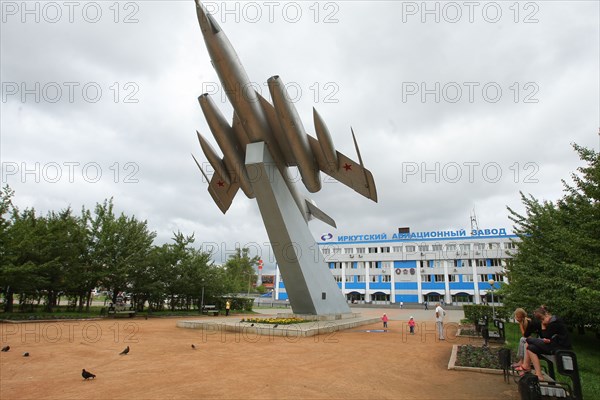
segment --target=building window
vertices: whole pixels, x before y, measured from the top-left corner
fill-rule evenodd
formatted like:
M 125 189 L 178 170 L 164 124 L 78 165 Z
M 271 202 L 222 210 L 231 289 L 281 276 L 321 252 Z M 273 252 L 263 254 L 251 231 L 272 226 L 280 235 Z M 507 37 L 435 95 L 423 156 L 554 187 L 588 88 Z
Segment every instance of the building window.
M 323 247 L 322 252 L 324 255 L 329 255 L 331 251 L 330 248 L 324 248 Z
M 374 275 L 369 277 L 370 278 L 370 282 L 375 283 L 377 282 L 377 276 Z
M 496 267 L 501 267 L 502 265 L 502 260 L 500 259 L 494 258 L 496 259 L 491 259 L 491 266 Z
M 344 251 L 345 254 L 353 254 L 353 248 L 345 248 Z
M 402 246 L 395 246 L 394 245 L 393 250 L 394 253 L 398 253 L 402 252 Z
M 457 282 L 457 276 L 458 275 L 450 274 L 448 276 L 448 281 L 451 282 Z
M 365 252 L 365 248 L 356 248 L 357 252 L 357 254 L 364 254 Z
M 432 282 L 432 275 L 422 275 L 421 280 L 422 278 L 422 282 Z
M 483 243 L 477 243 L 473 246 L 475 246 L 475 250 L 480 250 L 480 251 L 485 249 L 485 244 Z
M 469 244 L 460 244 L 460 250 L 463 251 L 470 251 L 470 249 L 471 245 Z
M 516 243 L 510 242 L 505 242 L 504 245 L 504 249 L 515 249 L 517 248 Z
M 415 246 L 413 245 L 406 245 L 405 248 L 406 252 L 415 252 Z
M 449 251 L 455 251 L 456 249 L 456 244 L 447 244 L 446 246 L 446 250 Z
M 454 266 L 455 268 L 459 268 L 463 266 L 463 261 L 461 260 L 454 260 Z
M 376 247 L 369 247 L 368 249 L 368 253 L 376 253 L 378 252 L 378 248 Z
M 342 282 L 342 277 L 338 275 L 335 275 L 334 277 L 336 282 Z
M 354 282 L 354 276 L 356 275 L 346 275 L 345 280 L 347 282 Z
M 365 282 L 365 276 L 363 275 L 358 275 L 357 278 L 357 282 Z
M 333 254 L 341 254 L 341 248 L 333 248 Z
M 478 277 L 478 281 L 481 282 L 487 282 L 489 279 L 487 274 L 479 274 Z
M 390 247 L 381 247 L 381 253 L 389 253 L 390 251 Z
M 429 251 L 429 245 L 419 245 L 418 247 L 419 251 L 425 252 L 423 251 Z
M 441 251 L 443 250 L 443 246 L 440 244 L 435 244 L 433 245 L 432 246 L 432 251 Z
M 444 275 L 442 274 L 436 274 L 438 275 L 434 275 L 435 282 L 444 282 Z
M 495 243 L 488 243 L 488 248 L 492 250 L 497 249 L 501 248 L 500 247 L 500 243 L 493 242 Z
M 484 259 L 478 259 L 474 260 L 476 261 L 476 266 L 478 267 L 482 267 L 486 266 L 486 260 Z
M 473 275 L 471 274 L 466 274 L 461 276 L 463 276 L 463 282 L 471 282 L 475 281 L 473 279 Z
M 382 278 L 382 282 L 391 282 L 391 275 L 383 275 Z

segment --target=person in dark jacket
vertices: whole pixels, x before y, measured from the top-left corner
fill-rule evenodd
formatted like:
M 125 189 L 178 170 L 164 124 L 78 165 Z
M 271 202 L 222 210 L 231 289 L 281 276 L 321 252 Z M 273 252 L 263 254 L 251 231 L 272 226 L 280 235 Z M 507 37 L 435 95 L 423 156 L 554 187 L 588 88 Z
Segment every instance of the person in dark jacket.
M 540 320 L 542 327 L 539 338 L 527 338 L 527 350 L 537 376 L 540 381 L 544 380 L 540 366 L 539 355 L 544 354 L 553 354 L 556 350 L 563 349 L 571 349 L 571 343 L 567 328 L 558 316 L 552 315 L 545 307 L 540 307 L 534 313 L 534 317 Z

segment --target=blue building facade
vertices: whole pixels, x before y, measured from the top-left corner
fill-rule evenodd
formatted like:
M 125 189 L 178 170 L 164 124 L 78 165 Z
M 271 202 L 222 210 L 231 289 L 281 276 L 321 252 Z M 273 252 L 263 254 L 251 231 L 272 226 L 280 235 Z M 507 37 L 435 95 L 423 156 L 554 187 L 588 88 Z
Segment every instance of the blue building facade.
M 370 303 L 379 304 L 441 302 L 448 304 L 479 304 L 487 301 L 492 288 L 498 289 L 501 284 L 508 283 L 505 274 L 507 263 L 517 250 L 518 238 L 502 229 L 472 230 L 469 235 L 465 230 L 451 231 L 436 231 L 386 234 L 388 233 L 333 236 L 330 232 L 321 236 L 319 246 L 329 270 L 349 303 Z M 278 299 L 288 299 L 279 270 L 277 270 L 274 296 Z

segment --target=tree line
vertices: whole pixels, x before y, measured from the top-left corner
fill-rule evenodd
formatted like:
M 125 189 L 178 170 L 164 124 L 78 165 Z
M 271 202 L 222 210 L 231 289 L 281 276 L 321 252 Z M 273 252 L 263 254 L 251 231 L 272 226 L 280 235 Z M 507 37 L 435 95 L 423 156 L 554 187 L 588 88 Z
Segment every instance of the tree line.
M 541 201 L 530 195 L 520 194 L 526 213 L 521 214 L 509 208 L 509 216 L 514 223 L 515 233 L 519 238 L 518 249 L 508 267 L 509 285 L 505 285 L 501 290 L 506 304 L 512 307 L 523 307 L 531 312 L 542 304 L 546 306 L 554 313 L 561 316 L 572 326 L 579 326 L 581 332 L 584 326 L 600 327 L 600 156 L 593 150 L 574 144 L 574 149 L 585 164 L 572 174 L 572 184 L 562 180 L 564 187 L 564 195 L 555 202 L 546 200 Z
M 207 302 L 229 293 L 245 292 L 250 282 L 256 279 L 254 269 L 259 257 L 250 258 L 248 249 L 237 249 L 222 267 L 212 263 L 210 253 L 194 247 L 194 235 L 189 236 L 177 231 L 169 244 L 155 245 L 156 232 L 150 230 L 147 222 L 125 214 L 116 215 L 112 198 L 99 203 L 91 210 L 84 207 L 78 215 L 69 207 L 60 211 L 52 211 L 39 216 L 33 208 L 20 209 L 13 204 L 14 190 L 6 185 L 0 193 L 0 291 L 4 300 L 4 312 L 12 312 L 15 296 L 23 303 L 43 302 L 45 311 L 51 312 L 57 305 L 61 296 L 67 296 L 78 311 L 89 311 L 93 288 L 104 288 L 116 303 L 119 292 L 131 293 L 131 303 L 141 312 L 147 304 L 153 310 L 161 310 L 167 304 L 170 309 L 181 308 L 188 309 L 198 306 L 203 299 Z

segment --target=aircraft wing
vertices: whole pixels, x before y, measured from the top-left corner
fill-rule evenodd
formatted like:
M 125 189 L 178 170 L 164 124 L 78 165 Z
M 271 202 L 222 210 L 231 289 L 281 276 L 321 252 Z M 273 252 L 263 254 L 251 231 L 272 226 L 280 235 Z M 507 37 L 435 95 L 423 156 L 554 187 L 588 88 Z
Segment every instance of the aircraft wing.
M 240 187 L 238 182 L 233 182 L 228 183 L 219 173 L 215 171 L 210 181 L 198 162 L 192 154 L 192 156 L 198 167 L 207 181 L 209 181 L 208 192 L 224 215 L 228 209 L 229 209 L 237 192 Z
M 361 162 L 356 162 L 351 159 L 342 153 L 336 151 L 338 162 L 338 166 L 333 166 L 329 164 L 323 152 L 320 144 L 318 140 L 307 134 L 312 151 L 318 164 L 320 170 L 338 181 L 351 188 L 362 195 L 376 202 L 377 202 L 377 193 L 372 173 L 363 166 Z
M 336 150 L 338 165 L 331 165 L 327 159 L 318 140 L 310 135 L 305 133 L 309 140 L 310 147 L 320 170 L 340 182 L 373 201 L 377 202 L 377 196 L 375 183 L 371 172 L 363 167 L 359 152 L 358 155 L 360 162 L 356 162 Z M 257 93 L 258 97 L 280 147 L 288 166 L 297 165 L 284 132 L 280 125 L 273 105 Z M 358 147 L 355 140 L 355 145 L 358 153 Z

